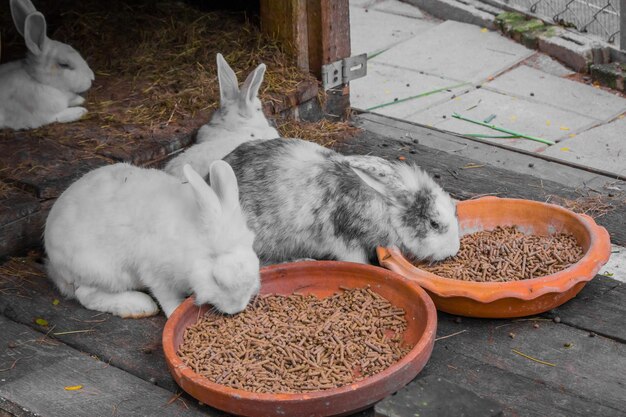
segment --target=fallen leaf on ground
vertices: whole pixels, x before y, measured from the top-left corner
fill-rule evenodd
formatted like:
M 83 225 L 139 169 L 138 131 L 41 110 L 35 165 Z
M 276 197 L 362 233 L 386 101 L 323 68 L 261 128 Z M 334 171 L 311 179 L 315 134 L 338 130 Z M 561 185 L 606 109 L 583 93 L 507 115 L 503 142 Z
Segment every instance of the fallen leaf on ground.
M 48 326 L 48 321 L 42 318 L 37 318 L 35 321 L 35 323 L 41 326 Z
M 82 389 L 84 387 L 81 385 L 75 385 L 71 386 L 66 386 L 63 388 L 67 391 L 74 391 Z

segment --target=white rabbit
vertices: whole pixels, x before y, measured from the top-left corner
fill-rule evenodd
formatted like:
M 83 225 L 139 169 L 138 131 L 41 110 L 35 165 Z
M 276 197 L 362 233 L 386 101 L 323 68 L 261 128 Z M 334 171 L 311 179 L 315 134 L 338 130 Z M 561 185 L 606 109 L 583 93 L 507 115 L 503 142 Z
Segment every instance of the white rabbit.
M 374 259 L 377 245 L 396 245 L 407 255 L 415 259 L 440 260 L 456 254 L 460 246 L 459 229 L 455 204 L 448 194 L 426 173 L 416 166 L 367 155 L 345 156 L 316 144 L 298 139 L 276 139 L 264 141 L 253 141 L 243 144 L 223 159 L 233 167 L 240 189 L 242 207 L 247 216 L 249 227 L 257 234 L 254 246 L 262 263 L 274 263 L 304 258 L 327 259 L 367 263 Z
M 85 100 L 78 94 L 90 89 L 94 77 L 94 73 L 78 52 L 69 45 L 49 39 L 46 34 L 46 24 L 45 17 L 35 9 L 30 0 L 11 0 L 11 10 L 16 29 L 24 38 L 29 51 L 25 60 L 9 62 L 0 66 L 0 128 L 26 129 L 39 127 L 54 122 L 71 122 L 79 119 L 88 112 L 84 107 L 79 107 Z
M 262 110 L 262 104 L 258 97 L 258 92 L 262 82 L 266 68 L 265 64 L 261 64 L 247 77 L 240 92 L 236 75 L 220 53 L 216 57 L 220 90 L 220 108 L 214 112 L 209 123 L 202 126 L 199 130 L 197 136 L 197 143 L 169 162 L 165 167 L 165 171 L 179 178 L 183 176 L 182 168 L 186 164 L 191 165 L 202 177 L 206 177 L 209 171 L 209 166 L 213 161 L 221 159 L 241 144 L 250 140 L 279 138 L 279 134 L 275 128 L 271 127 Z
M 64 295 L 75 298 L 87 308 L 126 317 L 138 318 L 157 314 L 158 307 L 149 295 L 137 290 L 148 289 L 157 300 L 168 318 L 189 292 L 195 293 L 197 304 L 210 303 L 221 312 L 232 314 L 242 311 L 260 286 L 259 260 L 252 248 L 254 235 L 247 226 L 239 204 L 237 181 L 231 168 L 226 162 L 217 161 L 209 168 L 213 182 L 212 188 L 189 166 L 183 167 L 187 183 L 158 170 L 141 168 L 123 163 L 102 167 L 88 173 L 69 187 L 54 204 L 46 222 L 45 245 L 48 257 L 47 268 L 49 276 Z

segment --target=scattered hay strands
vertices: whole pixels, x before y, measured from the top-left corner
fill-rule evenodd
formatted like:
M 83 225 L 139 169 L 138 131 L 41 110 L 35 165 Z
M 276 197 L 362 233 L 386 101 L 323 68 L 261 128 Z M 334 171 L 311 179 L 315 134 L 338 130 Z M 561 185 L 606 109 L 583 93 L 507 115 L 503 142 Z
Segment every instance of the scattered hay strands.
M 588 196 L 582 196 L 575 199 L 569 199 L 556 196 L 549 196 L 548 202 L 559 205 L 575 212 L 589 215 L 594 218 L 599 218 L 613 211 L 620 204 L 626 204 L 626 199 L 615 199 L 599 194 L 598 195 Z
M 282 137 L 291 138 L 299 138 L 314 142 L 323 146 L 329 147 L 338 142 L 356 135 L 362 131 L 361 129 L 353 126 L 346 122 L 334 122 L 327 120 L 322 120 L 318 122 L 301 122 L 290 120 L 279 120 L 277 128 Z
M 170 135 L 181 127 L 196 128 L 207 121 L 211 110 L 218 106 L 219 96 L 215 58 L 216 52 L 221 52 L 236 72 L 241 82 L 259 63 L 264 62 L 268 67 L 260 94 L 262 102 L 268 102 L 295 91 L 301 82 L 315 80 L 312 76 L 299 71 L 294 62 L 281 48 L 277 41 L 261 34 L 244 13 L 219 11 L 203 12 L 183 2 L 154 2 L 150 0 L 131 2 L 123 0 L 72 2 L 61 0 L 41 8 L 49 22 L 49 37 L 73 45 L 85 58 L 96 74 L 96 80 L 88 93 L 85 105 L 90 112 L 78 123 L 49 125 L 28 133 L 38 136 L 59 138 L 61 142 L 93 151 L 113 137 L 115 144 L 145 140 L 154 134 Z M 13 54 L 5 59 L 20 58 L 25 52 L 22 38 L 7 39 L 8 49 Z M 0 133 L 0 139 L 13 137 L 13 131 L 6 130 Z M 13 27 L 9 17 L 3 17 L 1 23 Z

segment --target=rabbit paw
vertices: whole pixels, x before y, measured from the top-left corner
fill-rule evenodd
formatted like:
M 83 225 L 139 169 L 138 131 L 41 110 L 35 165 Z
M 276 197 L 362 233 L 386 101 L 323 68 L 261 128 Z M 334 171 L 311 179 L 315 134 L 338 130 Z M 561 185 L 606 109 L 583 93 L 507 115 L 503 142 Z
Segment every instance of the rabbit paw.
M 128 303 L 120 308 L 119 312 L 115 313 L 123 318 L 135 318 L 133 319 L 148 317 L 155 315 L 159 312 L 159 308 L 152 298 L 147 294 L 140 292 L 129 292 L 124 294 L 126 294 L 128 299 Z
M 76 289 L 75 296 L 82 305 L 89 309 L 107 312 L 117 315 L 123 318 L 140 318 L 152 316 L 159 312 L 159 308 L 151 297 L 144 293 L 136 291 L 129 291 L 117 293 L 112 293 L 93 287 L 81 286 Z
M 82 105 L 85 101 L 85 98 L 79 95 L 75 95 L 69 102 L 69 106 L 78 106 Z
M 83 107 L 69 107 L 60 112 L 54 116 L 52 122 L 66 123 L 71 122 L 78 120 L 82 117 L 87 113 L 87 109 Z

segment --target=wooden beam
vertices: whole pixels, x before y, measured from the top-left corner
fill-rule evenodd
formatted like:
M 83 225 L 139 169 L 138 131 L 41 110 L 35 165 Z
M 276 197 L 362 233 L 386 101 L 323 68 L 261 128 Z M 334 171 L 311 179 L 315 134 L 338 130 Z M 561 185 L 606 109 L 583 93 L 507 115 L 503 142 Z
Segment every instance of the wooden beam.
M 323 43 L 322 38 L 322 27 L 321 4 L 321 0 L 307 0 L 307 24 L 308 48 L 309 70 L 319 79 L 321 79 L 321 68 L 323 64 L 322 57 L 322 47 Z
M 349 57 L 351 52 L 350 45 L 350 33 L 349 4 L 349 0 L 321 0 L 322 47 L 322 60 L 323 64 L 328 64 L 337 60 Z
M 328 64 L 337 60 L 349 57 L 351 52 L 350 47 L 350 35 L 349 4 L 348 0 L 307 0 L 307 7 L 308 43 L 309 65 L 310 71 L 320 78 L 322 65 Z
M 293 54 L 300 69 L 313 73 L 320 80 L 322 66 L 350 56 L 350 35 L 349 0 L 261 0 L 261 28 L 264 33 L 277 39 Z M 328 91 L 324 110 L 329 116 L 342 117 L 349 106 L 349 85 L 344 85 Z
M 304 71 L 309 71 L 308 43 L 307 30 L 307 0 L 260 0 L 260 4 L 261 26 L 262 32 L 280 41 L 284 46 L 295 57 L 298 68 Z
M 307 0 L 307 9 L 309 70 L 321 80 L 322 66 L 350 56 L 350 33 L 349 0 Z M 337 118 L 342 118 L 349 107 L 349 86 L 345 85 L 328 90 L 324 110 L 327 115 Z

